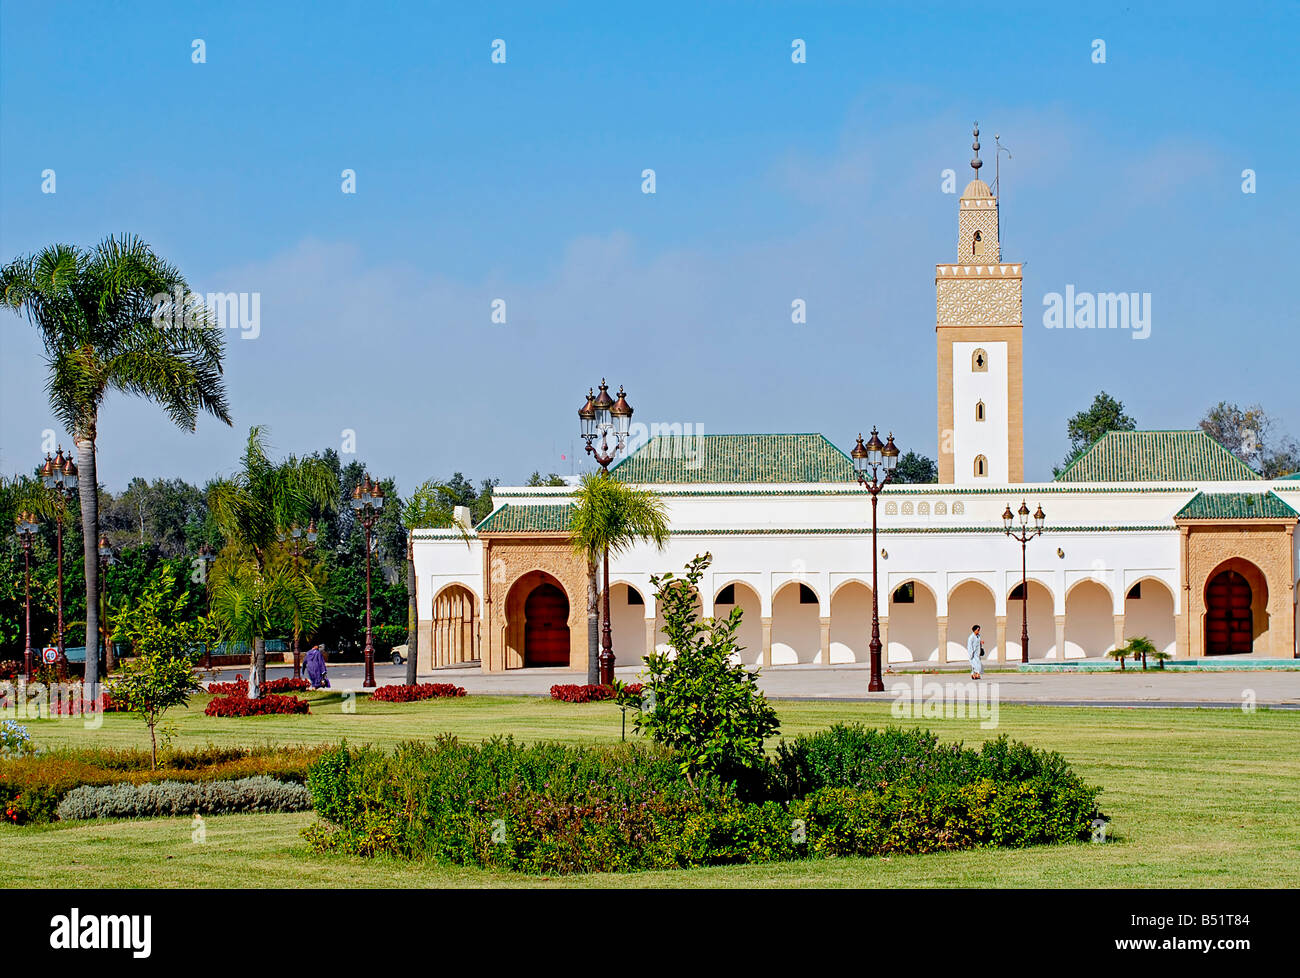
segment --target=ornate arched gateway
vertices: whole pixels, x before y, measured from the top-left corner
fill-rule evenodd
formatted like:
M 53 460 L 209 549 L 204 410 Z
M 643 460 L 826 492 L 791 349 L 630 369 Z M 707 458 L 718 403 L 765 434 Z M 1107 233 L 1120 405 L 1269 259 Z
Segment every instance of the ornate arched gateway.
M 524 626 L 523 656 L 525 666 L 568 666 L 570 658 L 569 602 L 563 590 L 551 581 L 542 581 L 532 588 L 523 602 Z
M 1253 652 L 1254 627 L 1253 604 L 1254 594 L 1249 582 L 1243 574 L 1235 570 L 1224 570 L 1211 579 L 1206 590 L 1205 649 L 1207 655 L 1238 654 Z

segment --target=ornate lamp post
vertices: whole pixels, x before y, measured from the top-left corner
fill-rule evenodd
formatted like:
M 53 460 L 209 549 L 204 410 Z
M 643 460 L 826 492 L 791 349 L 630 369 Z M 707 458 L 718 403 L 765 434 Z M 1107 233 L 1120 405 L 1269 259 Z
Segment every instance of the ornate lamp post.
M 879 493 L 892 479 L 900 454 L 891 433 L 885 445 L 879 441 L 877 429 L 873 427 L 870 440 L 864 445 L 861 434 L 851 454 L 859 483 L 871 494 L 872 512 L 872 625 L 870 647 L 871 672 L 868 690 L 875 693 L 884 690 L 881 668 L 881 656 L 882 644 L 880 638 L 878 606 L 877 545 L 877 509 Z M 883 469 L 883 478 L 879 475 Z
M 98 544 L 98 550 L 100 562 L 101 600 L 100 628 L 103 639 L 105 662 L 105 673 L 111 673 L 114 663 L 107 621 L 108 595 L 108 578 L 107 574 L 109 566 L 117 563 L 115 555 L 106 535 L 101 535 Z
M 633 409 L 626 400 L 624 390 L 620 385 L 617 401 L 609 397 L 607 382 L 602 378 L 598 396 L 590 389 L 585 403 L 578 412 L 587 453 L 593 456 L 607 477 L 609 464 L 625 449 Z M 603 685 L 611 684 L 614 679 L 615 656 L 613 652 L 609 592 L 609 554 L 606 546 L 603 555 L 603 615 L 601 649 L 598 657 L 599 667 L 599 682 Z M 612 433 L 616 437 L 612 450 L 607 437 Z M 599 449 L 593 444 L 597 435 L 601 436 Z
M 366 555 L 366 623 L 364 656 L 365 664 L 364 688 L 376 687 L 374 674 L 374 652 L 371 613 L 371 533 L 376 518 L 385 501 L 381 486 L 366 473 L 361 484 L 354 489 L 351 505 L 365 531 Z
M 1027 541 L 1042 534 L 1045 518 L 1045 514 L 1040 504 L 1033 516 L 1035 525 L 1032 529 L 1028 524 L 1030 513 L 1024 500 L 1018 510 L 1019 520 L 1019 532 L 1013 532 L 1013 523 L 1015 516 L 1008 505 L 1002 515 L 1006 534 L 1022 544 L 1022 582 L 1021 586 L 1022 614 L 1022 633 L 1021 637 L 1022 663 L 1029 663 L 1029 644 L 1027 624 L 1027 604 L 1028 600 L 1027 581 Z
M 44 486 L 53 493 L 55 500 L 55 513 L 57 532 L 57 632 L 58 666 L 61 679 L 66 677 L 67 664 L 64 631 L 63 606 L 63 570 L 62 555 L 63 525 L 66 514 L 67 499 L 76 491 L 78 483 L 78 471 L 70 454 L 65 460 L 60 446 L 54 459 L 47 454 L 39 475 Z
M 198 548 L 197 558 L 202 568 L 203 581 L 206 588 L 208 573 L 212 564 L 216 560 L 216 556 L 209 544 L 205 543 Z M 205 640 L 204 647 L 204 669 L 212 669 L 211 657 L 212 652 L 210 643 Z
M 33 671 L 34 666 L 33 657 L 34 652 L 32 644 L 30 570 L 32 541 L 38 528 L 35 515 L 23 510 L 16 518 L 16 532 L 21 540 L 24 553 L 25 573 L 25 641 L 24 668 L 27 681 L 31 682 L 34 678 Z
M 301 555 L 300 546 L 305 534 L 306 546 L 313 546 L 319 536 L 314 519 L 311 519 L 305 531 L 296 522 L 291 525 L 288 536 L 293 542 L 293 557 L 296 568 Z M 300 632 L 295 638 L 293 653 L 293 679 L 301 678 L 301 648 L 302 636 Z M 286 541 L 286 534 L 283 530 L 278 535 L 280 542 Z

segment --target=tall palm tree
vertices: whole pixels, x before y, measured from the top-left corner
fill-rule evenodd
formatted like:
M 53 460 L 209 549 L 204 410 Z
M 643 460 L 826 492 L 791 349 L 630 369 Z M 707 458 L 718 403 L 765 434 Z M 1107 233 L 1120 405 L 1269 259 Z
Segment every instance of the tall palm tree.
M 251 579 L 239 578 L 236 582 L 245 596 L 237 607 L 245 612 L 239 621 L 256 621 L 259 629 L 251 635 L 249 696 L 255 698 L 265 680 L 265 636 L 271 628 L 283 623 L 274 607 L 277 596 L 289 599 L 277 578 L 287 575 L 310 582 L 303 562 L 289 561 L 285 568 L 270 568 L 280 533 L 296 523 L 304 526 L 313 515 L 337 507 L 339 488 L 335 473 L 324 459 L 309 457 L 299 459 L 292 455 L 278 464 L 269 458 L 264 427 L 252 426 L 241 461 L 241 471 L 213 483 L 209 489 L 209 507 L 228 544 L 232 563 L 243 564 Z M 264 609 L 255 615 L 247 609 Z M 219 617 L 213 604 L 213 616 Z
M 109 237 L 89 251 L 60 243 L 13 261 L 0 270 L 0 303 L 23 314 L 41 333 L 49 375 L 46 387 L 55 416 L 71 432 L 77 455 L 86 591 L 86 632 L 90 648 L 99 628 L 99 531 L 96 444 L 100 406 L 109 391 L 141 396 L 159 405 L 175 425 L 193 431 L 200 410 L 231 424 L 222 371 L 224 336 L 211 326 L 205 309 L 188 305 L 172 322 L 154 316 L 173 304 L 157 302 L 159 296 L 189 293 L 180 271 L 156 255 L 139 237 Z M 85 687 L 90 690 L 99 679 L 97 655 L 86 656 Z
M 651 542 L 661 551 L 668 540 L 669 531 L 665 505 L 661 497 L 651 491 L 632 487 L 602 471 L 584 475 L 574 496 L 575 506 L 570 522 L 570 540 L 575 553 L 586 558 L 588 567 L 588 684 L 599 683 L 598 638 L 600 623 L 598 568 L 601 561 L 626 551 L 639 542 Z M 605 594 L 605 614 L 608 618 L 608 594 Z

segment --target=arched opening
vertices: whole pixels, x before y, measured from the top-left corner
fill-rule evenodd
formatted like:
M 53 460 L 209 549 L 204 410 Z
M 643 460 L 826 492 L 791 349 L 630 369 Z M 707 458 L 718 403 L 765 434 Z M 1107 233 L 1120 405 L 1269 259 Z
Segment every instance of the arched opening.
M 1206 590 L 1205 649 L 1206 655 L 1247 654 L 1253 652 L 1256 630 L 1255 611 L 1255 591 L 1246 575 L 1235 567 L 1218 572 L 1209 579 Z
M 756 590 L 743 582 L 734 582 L 721 588 L 715 597 L 714 617 L 724 620 L 737 606 L 742 611 L 742 618 L 736 634 L 736 642 L 742 647 L 738 655 L 739 661 L 747 665 L 761 664 L 762 652 L 762 619 L 760 598 Z
M 1132 585 L 1127 592 L 1125 600 L 1124 640 L 1139 636 L 1148 638 L 1157 649 L 1171 655 L 1176 653 L 1176 626 L 1173 592 L 1163 583 L 1152 578 L 1146 578 Z
M 1114 646 L 1114 635 L 1113 598 L 1105 586 L 1095 580 L 1083 580 L 1073 586 L 1066 596 L 1065 631 L 1065 658 L 1100 658 Z
M 831 597 L 830 652 L 831 663 L 868 662 L 871 633 L 871 590 L 865 583 L 850 580 L 838 587 Z
M 910 581 L 895 588 L 889 602 L 888 662 L 910 662 L 933 661 L 938 659 L 937 602 L 933 593 L 920 582 Z
M 974 466 L 974 475 L 977 477 L 986 477 L 988 470 L 988 463 L 985 455 L 979 455 L 975 457 Z
M 544 580 L 531 590 L 523 603 L 524 625 L 524 640 L 523 649 L 525 666 L 567 666 L 570 662 L 569 601 L 563 590 L 554 583 Z
M 1028 628 L 1030 655 L 1031 660 L 1057 658 L 1054 605 L 1053 596 L 1046 586 L 1031 579 L 1028 583 Z M 1017 661 L 1021 659 L 1021 638 L 1023 622 L 1022 593 L 1020 584 L 1016 584 L 1009 594 L 1006 615 L 1006 645 L 1004 661 Z
M 818 659 L 820 651 L 820 619 L 817 595 L 806 584 L 791 582 L 783 586 L 773 598 L 771 641 L 771 661 L 773 665 L 805 663 L 813 663 Z
M 976 422 L 984 422 L 986 419 L 985 406 L 983 400 L 977 402 L 975 409 L 975 418 Z
M 980 256 L 983 252 L 983 248 L 982 235 L 980 230 L 976 230 L 973 235 L 972 242 L 972 256 Z
M 967 657 L 966 643 L 975 624 L 980 625 L 986 651 L 986 662 L 997 657 L 1000 652 L 996 647 L 996 608 L 994 592 L 985 585 L 972 579 L 961 583 L 948 595 L 948 637 L 945 661 L 964 661 Z
M 430 631 L 431 666 L 435 668 L 473 661 L 479 659 L 475 640 L 476 606 L 474 594 L 465 586 L 454 584 L 445 588 L 434 597 L 431 610 Z
M 972 352 L 972 372 L 987 372 L 988 368 L 988 360 L 987 353 L 981 348 Z
M 617 665 L 640 665 L 646 651 L 645 604 L 644 598 L 638 589 L 622 582 L 610 585 L 610 605 L 611 637 Z

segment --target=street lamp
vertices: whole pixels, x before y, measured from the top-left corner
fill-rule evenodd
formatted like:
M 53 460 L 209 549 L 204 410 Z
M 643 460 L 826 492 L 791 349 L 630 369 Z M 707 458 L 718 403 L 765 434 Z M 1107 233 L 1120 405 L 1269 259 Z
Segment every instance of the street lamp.
M 57 531 L 57 630 L 58 667 L 61 680 L 66 678 L 67 663 L 64 633 L 63 604 L 63 524 L 66 514 L 67 499 L 76 491 L 78 483 L 78 472 L 71 455 L 65 459 L 60 446 L 55 457 L 51 458 L 48 453 L 40 470 L 40 476 L 43 486 L 53 494 L 55 501 L 55 515 Z
M 1029 644 L 1027 624 L 1027 604 L 1028 600 L 1027 581 L 1027 542 L 1034 537 L 1041 536 L 1045 519 L 1045 514 L 1040 504 L 1033 515 L 1034 527 L 1029 526 L 1030 513 L 1026 503 L 1023 499 L 1017 513 L 1013 514 L 1009 504 L 1002 515 L 1006 535 L 1022 543 L 1022 580 L 1021 589 L 1022 611 L 1022 633 L 1021 637 L 1022 663 L 1029 663 Z M 1017 514 L 1019 517 L 1019 530 L 1013 533 L 1013 525 Z
M 24 668 L 28 682 L 33 681 L 33 656 L 31 614 L 31 593 L 30 568 L 32 541 L 38 527 L 35 516 L 25 510 L 15 517 L 16 532 L 21 540 L 24 553 L 25 573 L 25 641 Z
M 369 688 L 377 686 L 374 675 L 374 652 L 371 616 L 371 533 L 376 518 L 384 503 L 384 494 L 381 486 L 366 473 L 362 482 L 355 487 L 350 503 L 365 531 L 366 557 L 366 623 L 364 657 L 365 663 L 365 675 L 363 687 Z
M 590 388 L 586 401 L 578 413 L 587 453 L 593 455 L 606 477 L 611 462 L 625 449 L 633 411 L 620 385 L 617 400 L 610 399 L 607 382 L 602 378 L 598 396 Z M 614 682 L 615 656 L 612 647 L 609 589 L 609 552 L 606 546 L 603 555 L 603 616 L 601 650 L 598 656 L 598 682 L 604 686 Z M 614 447 L 610 447 L 608 438 L 611 433 L 615 436 Z M 600 447 L 596 448 L 593 441 L 600 435 Z M 588 681 L 593 678 L 589 672 Z
M 105 673 L 111 673 L 114 663 L 107 621 L 108 600 L 109 594 L 107 573 L 109 566 L 117 563 L 115 555 L 106 535 L 101 535 L 98 544 L 98 551 L 100 563 L 100 578 L 102 585 L 100 590 L 101 606 L 101 613 L 99 617 L 100 629 L 103 638 L 105 661 Z
M 892 479 L 900 454 L 891 434 L 884 445 L 879 441 L 877 428 L 873 427 L 870 439 L 865 445 L 860 434 L 851 453 L 858 481 L 871 495 L 872 509 L 872 625 L 870 647 L 871 674 L 867 691 L 876 692 L 884 690 L 881 668 L 881 648 L 878 608 L 877 543 L 877 510 L 879 493 Z M 883 478 L 879 475 L 883 469 Z
M 291 525 L 288 536 L 293 542 L 293 554 L 295 569 L 301 556 L 300 547 L 301 542 L 305 534 L 307 546 L 313 546 L 319 536 L 314 518 L 309 521 L 308 526 L 305 531 L 296 522 Z M 301 676 L 301 646 L 302 636 L 300 631 L 294 637 L 293 660 L 293 678 L 298 680 Z M 278 532 L 279 541 L 284 542 L 286 538 L 286 532 L 282 530 Z

